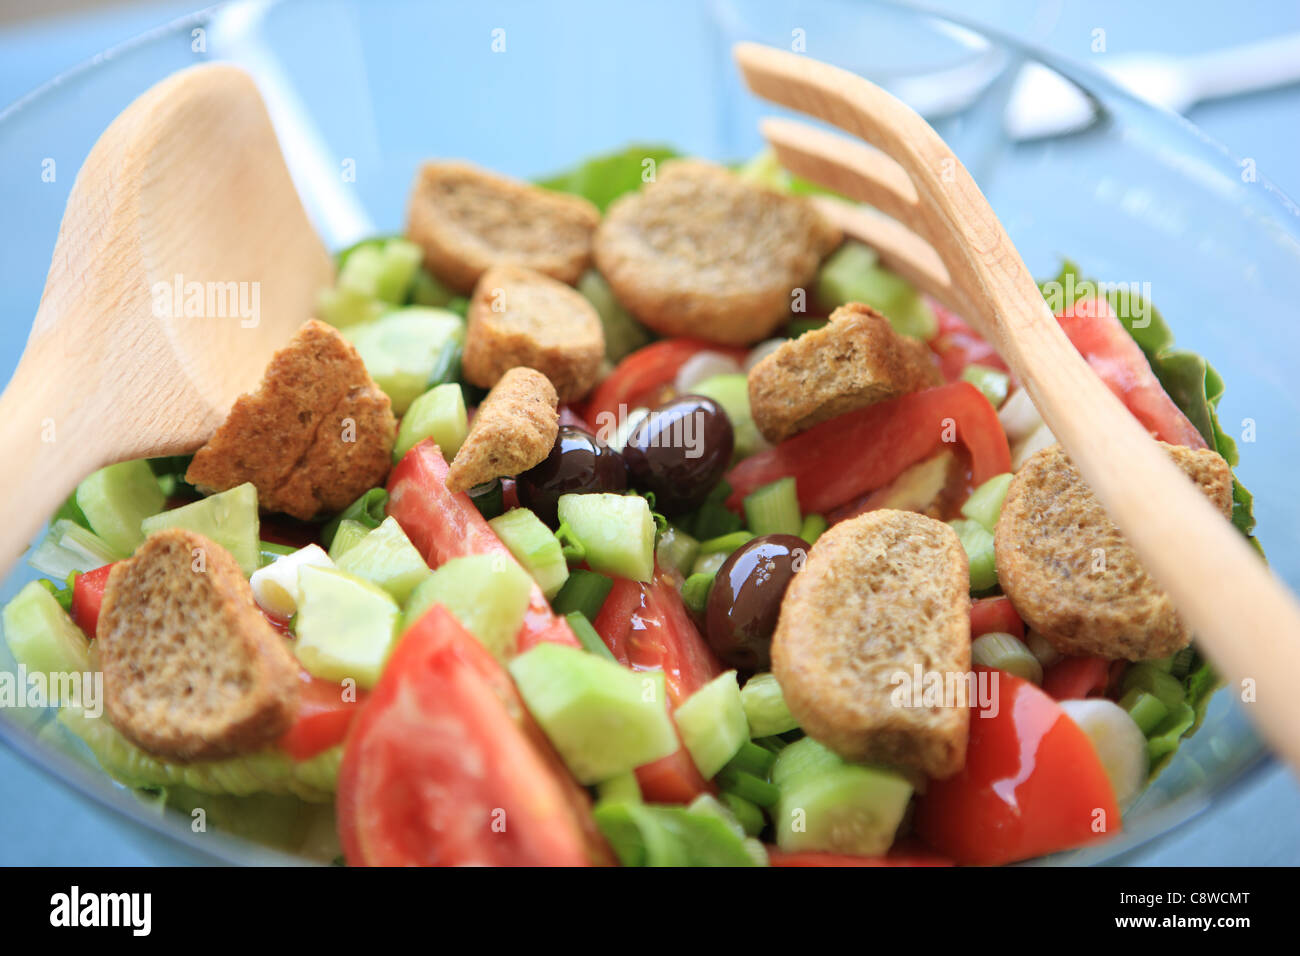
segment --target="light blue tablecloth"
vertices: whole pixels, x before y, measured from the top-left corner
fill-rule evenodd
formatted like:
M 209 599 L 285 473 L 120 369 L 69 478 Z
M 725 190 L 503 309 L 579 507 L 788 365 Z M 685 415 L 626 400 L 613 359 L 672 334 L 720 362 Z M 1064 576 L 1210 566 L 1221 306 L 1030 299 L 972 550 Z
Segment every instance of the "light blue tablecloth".
M 927 6 L 980 21 L 1080 60 L 1090 58 L 1093 30 L 1105 29 L 1109 53 L 1149 51 L 1192 53 L 1255 40 L 1278 33 L 1300 30 L 1300 4 L 1250 2 L 1228 5 L 1201 0 L 1180 3 L 1138 4 L 1120 0 L 1067 4 L 1050 0 L 948 0 Z M 125 823 L 78 796 L 0 746 L 0 864 L 131 865 L 197 862 L 191 852 Z M 1151 865 L 1296 865 L 1300 860 L 1300 789 L 1287 771 L 1274 767 L 1207 814 L 1141 853 L 1134 862 Z M 114 8 L 75 19 L 61 19 L 0 31 L 0 106 L 13 100 L 55 74 L 113 44 L 195 7 L 193 2 L 155 2 Z M 1300 148 L 1300 86 L 1198 107 L 1188 116 L 1214 137 L 1256 160 L 1259 170 L 1295 197 L 1300 195 L 1300 171 L 1295 160 Z M 636 7 L 626 8 L 627 29 L 635 29 Z

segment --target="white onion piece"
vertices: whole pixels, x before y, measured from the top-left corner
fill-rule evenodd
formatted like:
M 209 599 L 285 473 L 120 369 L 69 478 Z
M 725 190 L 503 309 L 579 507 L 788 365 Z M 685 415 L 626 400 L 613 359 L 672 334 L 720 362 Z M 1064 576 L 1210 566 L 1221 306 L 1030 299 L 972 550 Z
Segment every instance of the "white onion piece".
M 687 393 L 697 384 L 715 376 L 725 374 L 738 374 L 741 370 L 739 364 L 731 357 L 722 353 L 706 350 L 695 354 L 684 362 L 678 372 L 673 385 L 678 393 Z
M 1060 701 L 1059 706 L 1090 739 L 1114 789 L 1116 800 L 1121 809 L 1128 805 L 1144 788 L 1148 772 L 1148 754 L 1146 737 L 1136 723 L 1124 709 L 1114 702 L 1104 698 L 1090 698 Z
M 1026 645 L 1039 661 L 1044 668 L 1049 667 L 1061 659 L 1063 655 L 1044 637 L 1036 631 L 1029 630 L 1026 635 Z
M 274 562 L 254 572 L 249 582 L 256 601 L 263 609 L 276 616 L 286 620 L 294 614 L 300 599 L 299 570 L 305 566 L 332 568 L 334 563 L 319 545 L 311 544 L 290 554 L 276 558 Z
M 783 338 L 773 338 L 762 342 L 753 347 L 746 357 L 742 367 L 747 374 L 760 361 L 790 340 Z
M 1042 420 L 1025 389 L 1017 388 L 1008 397 L 998 411 L 998 416 L 1009 441 L 1014 444 L 1029 436 L 1043 424 Z
M 1039 451 L 1056 443 L 1055 437 L 1046 424 L 1042 424 L 1030 435 L 1012 448 L 1012 472 L 1019 471 L 1029 457 Z

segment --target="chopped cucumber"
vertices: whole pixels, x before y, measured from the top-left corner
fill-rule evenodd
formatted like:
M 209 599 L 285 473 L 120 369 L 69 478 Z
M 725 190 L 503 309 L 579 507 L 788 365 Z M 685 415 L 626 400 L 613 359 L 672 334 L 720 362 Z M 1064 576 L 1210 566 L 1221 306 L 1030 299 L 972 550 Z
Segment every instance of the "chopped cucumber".
M 849 240 L 843 243 L 822 263 L 816 278 L 816 298 L 828 311 L 851 301 L 860 300 L 859 290 L 862 277 L 877 266 L 879 258 L 874 249 L 860 242 Z
M 516 635 L 526 615 L 534 581 L 509 554 L 471 555 L 451 559 L 439 567 L 415 589 L 407 603 L 404 615 L 404 629 L 413 626 L 425 612 L 435 604 L 443 604 L 498 660 L 505 661 L 514 654 Z
M 643 582 L 651 581 L 654 573 L 654 551 L 656 527 L 647 501 L 640 496 L 605 493 L 563 494 L 558 501 L 558 519 L 567 525 L 586 551 L 586 561 L 592 569 Z
M 723 673 L 696 691 L 675 710 L 674 717 L 683 742 L 702 776 L 709 780 L 729 762 L 749 739 L 749 728 L 741 698 L 736 672 L 732 670 Z
M 336 564 L 345 553 L 361 541 L 372 530 L 364 524 L 354 519 L 344 519 L 338 524 L 329 547 L 329 556 Z
M 267 612 L 286 621 L 296 613 L 301 596 L 299 581 L 299 571 L 304 566 L 333 567 L 334 563 L 326 552 L 314 543 L 278 559 L 254 572 L 249 581 L 255 600 Z
M 754 842 L 738 835 L 732 822 L 716 812 L 696 812 L 680 806 L 660 806 L 627 801 L 605 801 L 593 809 L 593 818 L 623 866 L 675 867 L 680 866 L 766 866 L 766 857 L 760 846 L 755 850 Z
M 896 332 L 925 340 L 931 339 L 937 330 L 937 319 L 921 295 L 905 280 L 880 266 L 874 251 L 859 243 L 847 241 L 826 260 L 817 277 L 816 292 L 819 303 L 829 311 L 849 302 L 860 302 L 871 306 L 888 318 Z
M 339 569 L 374 583 L 387 592 L 400 604 L 404 603 L 412 593 L 431 573 L 425 561 L 396 520 L 390 516 L 351 547 L 347 548 L 337 561 Z
M 531 575 L 548 599 L 556 596 L 568 579 L 569 571 L 560 543 L 553 532 L 528 508 L 515 508 L 490 520 L 489 524 L 514 557 Z
M 70 574 L 92 571 L 116 560 L 121 556 L 93 532 L 70 519 L 55 520 L 46 536 L 27 558 L 27 562 L 34 570 L 60 580 L 66 580 Z
M 552 600 L 552 607 L 556 614 L 565 615 L 574 612 L 580 612 L 589 620 L 594 621 L 613 586 L 613 580 L 607 576 L 583 569 L 575 569 L 570 571 L 568 580 Z
M 726 373 L 713 376 L 694 385 L 690 393 L 713 399 L 723 408 L 733 428 L 735 456 L 742 458 L 751 455 L 767 447 L 767 443 L 755 424 L 750 407 L 747 376 L 742 373 Z
M 703 614 L 706 608 L 709 594 L 717 573 L 692 573 L 684 582 L 682 588 L 682 598 L 685 605 L 693 612 L 697 614 Z
M 332 548 L 335 535 L 343 521 L 351 520 L 359 523 L 367 530 L 376 529 L 386 516 L 386 509 L 389 497 L 385 488 L 375 487 L 366 491 L 341 512 L 323 526 L 321 533 L 322 546 Z
M 356 245 L 341 256 L 336 286 L 393 305 L 405 303 L 424 254 L 419 246 L 402 237 L 366 241 Z
M 163 510 L 165 499 L 157 478 L 146 460 L 140 459 L 111 465 L 92 474 L 79 485 L 76 492 L 76 501 L 93 531 L 121 556 L 130 555 L 144 540 L 140 522 Z
M 676 525 L 670 524 L 660 535 L 656 545 L 656 560 L 660 566 L 672 568 L 682 575 L 689 574 L 692 565 L 699 552 L 699 542 Z
M 1149 763 L 1147 738 L 1129 713 L 1113 701 L 1102 698 L 1059 700 L 1058 705 L 1090 739 L 1114 790 L 1117 803 L 1122 808 L 1132 801 L 1145 785 Z
M 84 673 L 91 669 L 87 636 L 73 622 L 52 593 L 38 581 L 31 581 L 3 609 L 3 627 L 6 641 L 15 660 L 29 671 L 50 674 Z
M 395 414 L 404 414 L 415 399 L 423 393 L 444 345 L 449 341 L 464 343 L 464 320 L 450 311 L 420 306 L 410 306 L 395 310 L 372 322 L 344 329 L 343 334 L 356 348 L 373 380 L 390 398 Z
M 958 536 L 968 558 L 970 585 L 971 592 L 981 592 L 993 587 L 998 583 L 994 542 L 994 535 L 978 522 L 970 519 L 958 519 L 948 522 Z
M 145 519 L 140 526 L 145 535 L 167 528 L 179 527 L 204 535 L 229 550 L 247 577 L 260 567 L 260 528 L 256 490 L 253 484 L 247 482 L 236 487 L 169 511 L 163 512 Z
M 597 799 L 601 801 L 614 801 L 641 802 L 642 796 L 639 783 L 634 772 L 628 771 L 596 784 Z
M 971 646 L 972 663 L 1005 671 L 1040 686 L 1043 678 L 1043 667 L 1032 651 L 1021 641 L 1009 633 L 990 632 L 973 639 Z
M 316 296 L 315 314 L 323 321 L 339 329 L 368 324 L 378 319 L 393 307 L 355 289 L 334 287 L 321 289 Z
M 577 289 L 593 306 L 600 319 L 604 335 L 606 360 L 616 363 L 631 352 L 649 343 L 652 337 L 650 332 L 635 319 L 616 299 L 607 281 L 596 270 L 588 270 L 579 281 Z
M 438 385 L 413 400 L 402 418 L 393 452 L 393 462 L 398 462 L 412 447 L 427 438 L 432 438 L 446 460 L 450 462 L 468 435 L 468 421 L 463 392 L 458 384 L 452 382 Z
M 997 369 L 977 364 L 970 364 L 963 368 L 960 379 L 974 385 L 988 400 L 995 409 L 999 408 L 1007 398 L 1010 380 L 1008 374 Z
M 797 729 L 798 723 L 791 714 L 784 700 L 782 691 L 776 677 L 769 672 L 754 674 L 740 690 L 741 699 L 752 736 L 756 738 L 773 736 Z
M 825 851 L 871 856 L 883 855 L 891 846 L 912 795 L 912 785 L 896 772 L 846 763 L 814 739 L 806 737 L 783 750 L 772 773 L 781 793 L 774 820 L 779 848 L 788 851 Z
M 296 619 L 294 651 L 306 670 L 314 676 L 336 681 L 353 678 L 360 687 L 371 688 L 377 683 L 396 640 L 400 613 L 397 604 L 388 593 L 367 581 L 336 569 L 306 565 L 299 570 L 299 605 Z
M 743 506 L 748 528 L 756 536 L 772 534 L 798 535 L 802 528 L 802 520 L 794 476 L 787 476 L 757 489 L 743 499 Z
M 635 672 L 579 649 L 546 642 L 509 662 L 508 668 L 527 707 L 576 778 L 585 785 L 604 781 L 675 752 L 679 745 L 676 731 L 666 709 L 663 672 Z
M 967 518 L 976 522 L 989 532 L 994 532 L 1006 496 L 1013 476 L 1009 471 L 989 479 L 973 491 L 961 508 L 961 514 Z

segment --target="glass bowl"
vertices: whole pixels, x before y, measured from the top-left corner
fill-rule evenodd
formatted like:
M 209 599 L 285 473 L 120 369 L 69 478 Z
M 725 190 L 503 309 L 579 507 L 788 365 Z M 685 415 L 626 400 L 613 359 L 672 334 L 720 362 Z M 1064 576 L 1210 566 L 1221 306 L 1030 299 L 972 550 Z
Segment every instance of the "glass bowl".
M 214 58 L 241 63 L 255 75 L 268 100 L 300 192 L 326 242 L 337 248 L 369 231 L 400 231 L 407 191 L 418 162 L 432 156 L 463 157 L 523 178 L 551 173 L 594 153 L 633 143 L 667 143 L 687 152 L 726 161 L 745 159 L 761 147 L 755 121 L 776 111 L 745 92 L 728 52 L 739 39 L 797 48 L 902 91 L 919 82 L 971 90 L 934 123 L 976 177 L 1033 272 L 1053 276 L 1064 256 L 1105 280 L 1145 283 L 1182 346 L 1209 356 L 1228 384 L 1219 417 L 1241 444 L 1240 478 L 1255 494 L 1260 533 L 1275 571 L 1294 589 L 1300 582 L 1300 510 L 1291 475 L 1300 438 L 1300 380 L 1292 370 L 1299 343 L 1289 280 L 1300 273 L 1300 230 L 1295 203 L 1186 121 L 1144 105 L 1092 72 L 997 35 L 893 5 L 827 1 L 797 3 L 671 0 L 622 12 L 594 0 L 466 5 L 287 1 L 225 4 L 175 21 L 75 68 L 0 113 L 0 203 L 8 227 L 0 238 L 0 372 L 11 374 L 39 301 L 60 219 L 76 170 L 103 128 L 136 96 L 172 71 Z M 1127 815 L 1123 833 L 1104 844 L 1034 862 L 1087 863 L 1124 860 L 1140 845 L 1208 807 L 1268 761 L 1268 754 L 1229 692 L 1216 695 L 1203 726 Z M 160 813 L 112 782 L 40 712 L 0 711 L 0 736 L 11 746 L 83 794 L 140 824 L 180 841 L 199 858 L 239 862 L 293 862 L 296 858 L 235 837 L 192 833 L 188 814 Z M 1018 64 L 1042 61 L 1090 93 L 1100 120 L 1079 134 L 1016 144 L 1003 135 L 1002 111 Z M 0 601 L 9 599 L 34 574 L 23 566 L 0 585 Z M 0 667 L 14 667 L 0 644 Z

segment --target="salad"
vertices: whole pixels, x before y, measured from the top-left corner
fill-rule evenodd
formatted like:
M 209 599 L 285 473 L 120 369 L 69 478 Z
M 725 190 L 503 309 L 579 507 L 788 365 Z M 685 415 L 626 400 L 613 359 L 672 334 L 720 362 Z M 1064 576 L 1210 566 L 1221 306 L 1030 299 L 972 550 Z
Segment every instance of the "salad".
M 1218 680 L 1164 594 L 1149 578 L 999 356 L 963 319 L 923 297 L 820 213 L 805 184 L 764 156 L 734 169 L 637 145 L 534 184 L 458 162 L 427 162 L 416 176 L 404 235 L 371 238 L 337 254 L 337 281 L 208 443 L 189 456 L 117 463 L 84 479 L 27 558 L 40 574 L 2 612 L 7 645 L 28 675 L 84 674 L 103 698 L 61 701 L 55 724 L 142 798 L 267 844 L 346 865 L 997 865 L 1079 847 L 1121 831 L 1123 814 L 1201 720 Z M 1250 495 L 1231 475 L 1237 452 L 1214 414 L 1224 385 L 1203 358 L 1175 349 L 1164 319 L 1137 296 L 1088 280 L 1068 261 L 1044 289 L 1066 334 L 1103 380 L 1244 536 L 1253 533 Z

